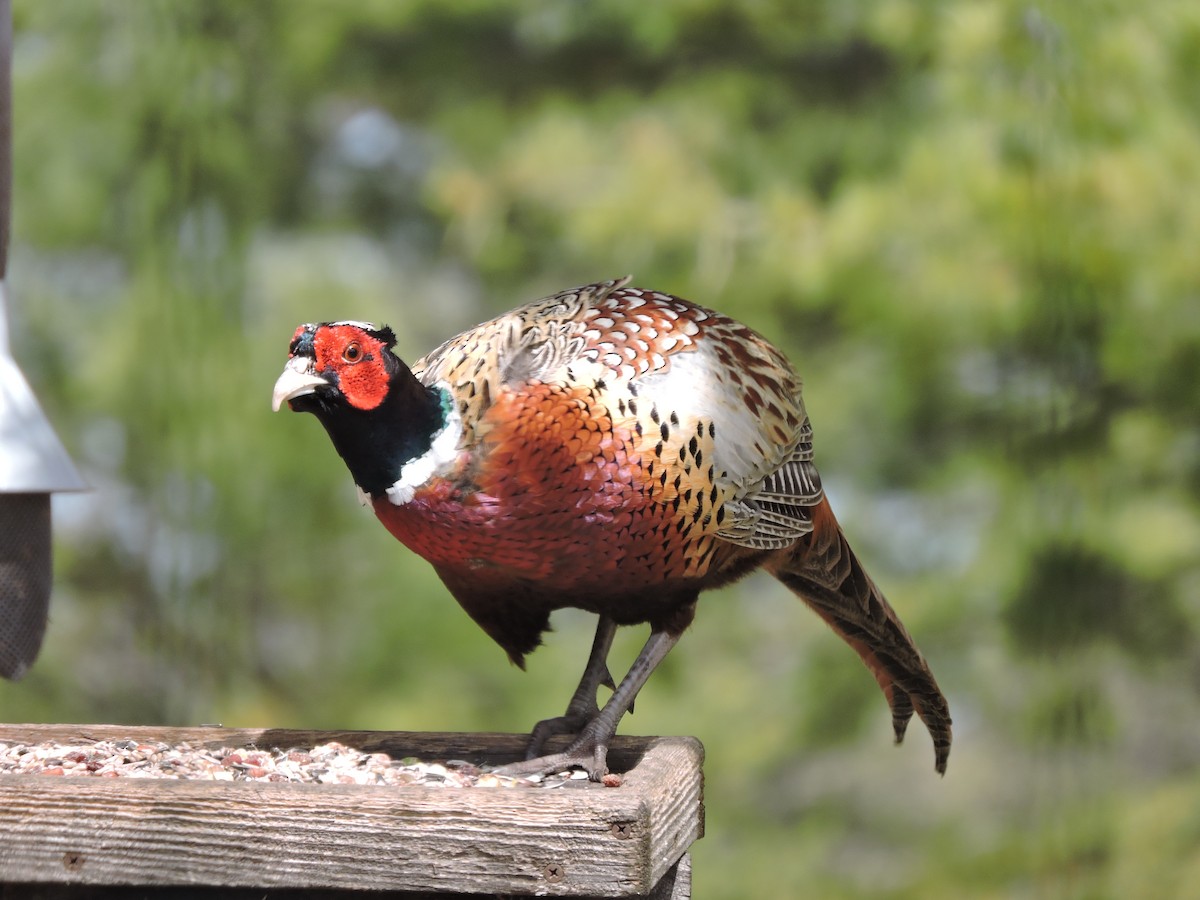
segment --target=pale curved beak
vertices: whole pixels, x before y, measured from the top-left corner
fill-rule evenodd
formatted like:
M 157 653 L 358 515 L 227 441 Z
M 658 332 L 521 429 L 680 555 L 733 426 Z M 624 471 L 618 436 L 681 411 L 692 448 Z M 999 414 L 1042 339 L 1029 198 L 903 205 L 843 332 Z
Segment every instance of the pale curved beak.
M 274 387 L 272 399 L 272 409 L 277 412 L 285 402 L 300 396 L 313 393 L 318 387 L 327 386 L 328 382 L 316 374 L 313 360 L 302 356 L 295 356 L 290 359 Z

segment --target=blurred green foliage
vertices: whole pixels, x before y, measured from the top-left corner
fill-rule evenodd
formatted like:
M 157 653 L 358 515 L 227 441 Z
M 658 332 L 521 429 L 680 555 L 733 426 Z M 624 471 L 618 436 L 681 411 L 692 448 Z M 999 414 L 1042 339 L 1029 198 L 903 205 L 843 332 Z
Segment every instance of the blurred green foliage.
M 0 686 L 3 719 L 443 730 L 520 730 L 564 705 L 587 652 L 591 622 L 569 611 L 523 675 L 460 613 L 432 573 L 360 509 L 339 459 L 311 419 L 268 414 L 268 395 L 297 322 L 350 317 L 391 322 L 411 359 L 462 327 L 561 287 L 623 274 L 739 316 L 784 347 L 805 377 L 820 466 L 847 532 L 921 644 L 953 704 L 957 741 L 946 780 L 936 779 L 922 728 L 893 751 L 886 708 L 859 661 L 778 585 L 760 577 L 704 599 L 695 627 L 645 691 L 624 731 L 697 734 L 707 745 L 708 836 L 695 848 L 697 897 L 1187 897 L 1200 881 L 1200 261 L 1200 7 L 1191 0 L 1123 4 L 982 0 L 569 2 L 505 0 L 370 2 L 188 0 L 16 4 L 16 241 L 12 262 L 14 350 L 95 491 L 57 499 L 57 584 L 45 653 L 24 683 Z M 631 632 L 616 648 L 627 663 L 643 636 Z

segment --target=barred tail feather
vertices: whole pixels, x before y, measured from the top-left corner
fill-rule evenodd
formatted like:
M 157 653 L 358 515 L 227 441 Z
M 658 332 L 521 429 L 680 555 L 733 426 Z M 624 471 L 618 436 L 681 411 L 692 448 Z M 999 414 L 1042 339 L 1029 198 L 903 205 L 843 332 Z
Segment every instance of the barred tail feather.
M 883 691 L 891 709 L 896 740 L 901 741 L 914 710 L 927 727 L 934 744 L 936 770 L 944 775 L 952 739 L 951 719 L 948 704 L 924 658 L 885 597 L 869 578 L 848 543 L 825 498 L 812 508 L 813 531 L 800 540 L 789 553 L 780 555 L 769 566 L 772 573 L 811 607 L 859 654 Z

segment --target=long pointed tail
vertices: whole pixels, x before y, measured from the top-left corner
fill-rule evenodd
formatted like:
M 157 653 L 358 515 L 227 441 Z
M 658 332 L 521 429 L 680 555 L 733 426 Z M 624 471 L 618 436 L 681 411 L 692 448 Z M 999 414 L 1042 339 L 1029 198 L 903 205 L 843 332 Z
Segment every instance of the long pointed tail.
M 944 774 L 952 740 L 951 720 L 948 704 L 923 657 L 892 607 L 864 570 L 851 549 L 826 499 L 812 509 L 814 529 L 788 553 L 779 555 L 769 566 L 772 573 L 810 606 L 860 655 L 880 686 L 891 707 L 896 740 L 901 742 L 914 710 L 926 725 L 934 744 L 936 771 Z

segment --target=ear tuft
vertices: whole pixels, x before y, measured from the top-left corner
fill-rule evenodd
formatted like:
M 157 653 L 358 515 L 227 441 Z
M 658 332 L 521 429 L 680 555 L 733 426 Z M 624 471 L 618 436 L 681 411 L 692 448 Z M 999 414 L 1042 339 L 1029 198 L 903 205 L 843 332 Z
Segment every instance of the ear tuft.
M 370 330 L 369 333 L 384 344 L 387 349 L 391 350 L 396 345 L 396 337 L 392 329 L 385 325 L 375 329 Z

